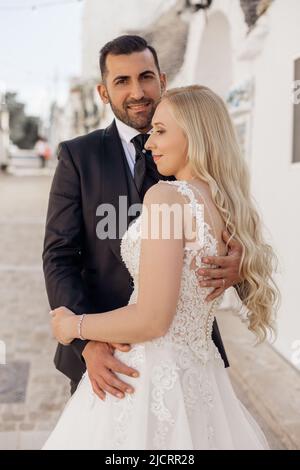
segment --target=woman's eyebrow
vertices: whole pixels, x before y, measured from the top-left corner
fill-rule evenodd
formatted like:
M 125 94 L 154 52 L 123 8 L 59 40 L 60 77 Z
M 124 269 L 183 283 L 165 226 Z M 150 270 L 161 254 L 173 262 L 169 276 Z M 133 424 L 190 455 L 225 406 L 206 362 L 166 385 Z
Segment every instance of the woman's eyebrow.
M 161 125 L 165 127 L 165 125 L 163 123 L 159 122 L 155 122 L 151 124 L 153 125 L 151 126 L 154 126 Z

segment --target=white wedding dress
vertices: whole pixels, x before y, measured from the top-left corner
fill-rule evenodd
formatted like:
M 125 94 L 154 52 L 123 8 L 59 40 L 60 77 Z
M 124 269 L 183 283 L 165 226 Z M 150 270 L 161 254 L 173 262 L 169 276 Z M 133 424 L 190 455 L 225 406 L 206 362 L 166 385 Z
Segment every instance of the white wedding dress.
M 166 335 L 157 339 L 133 345 L 130 352 L 115 352 L 115 356 L 128 365 L 140 371 L 139 379 L 121 377 L 135 388 L 134 394 L 126 394 L 125 398 L 119 399 L 107 394 L 105 401 L 101 401 L 93 392 L 87 373 L 83 377 L 76 391 L 67 404 L 55 428 L 42 449 L 179 449 L 183 450 L 226 449 L 269 449 L 262 431 L 235 395 L 222 359 L 211 338 L 214 311 L 222 299 L 209 303 L 204 301 L 209 289 L 199 288 L 195 269 L 201 265 L 201 256 L 217 254 L 217 240 L 213 237 L 210 226 L 204 220 L 203 204 L 199 203 L 190 185 L 184 180 L 157 184 L 171 184 L 186 198 L 198 224 L 204 224 L 204 236 L 200 247 L 185 246 L 183 271 L 177 309 L 172 323 Z M 141 241 L 141 215 L 131 225 L 123 237 L 121 245 L 121 255 L 134 280 L 135 288 L 128 303 L 136 303 L 138 288 L 139 260 Z

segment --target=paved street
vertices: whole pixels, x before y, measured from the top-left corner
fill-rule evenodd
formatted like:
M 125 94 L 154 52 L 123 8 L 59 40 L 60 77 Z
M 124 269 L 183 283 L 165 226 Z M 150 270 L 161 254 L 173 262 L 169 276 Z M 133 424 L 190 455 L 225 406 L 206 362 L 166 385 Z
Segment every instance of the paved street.
M 52 360 L 56 344 L 49 334 L 48 313 L 48 306 L 42 273 L 41 258 L 45 216 L 51 176 L 0 176 L 0 287 L 1 309 L 1 331 L 0 338 L 6 344 L 6 365 L 0 365 L 0 448 L 38 448 L 41 444 L 57 419 L 58 415 L 68 396 L 69 388 L 66 379 L 54 369 Z
M 57 372 L 52 362 L 56 343 L 51 337 L 49 330 L 48 305 L 44 287 L 41 265 L 41 256 L 45 217 L 51 176 L 27 169 L 27 173 L 33 176 L 22 176 L 16 170 L 15 175 L 0 175 L 0 297 L 1 301 L 0 360 L 0 449 L 39 449 L 52 428 L 69 396 L 69 385 L 64 376 Z M 260 423 L 267 435 L 273 449 L 300 448 L 299 409 L 300 375 L 268 345 L 254 349 L 243 325 L 229 312 L 219 312 L 220 323 L 231 365 L 231 374 L 238 394 Z M 4 343 L 6 347 L 6 365 L 1 364 L 4 354 Z

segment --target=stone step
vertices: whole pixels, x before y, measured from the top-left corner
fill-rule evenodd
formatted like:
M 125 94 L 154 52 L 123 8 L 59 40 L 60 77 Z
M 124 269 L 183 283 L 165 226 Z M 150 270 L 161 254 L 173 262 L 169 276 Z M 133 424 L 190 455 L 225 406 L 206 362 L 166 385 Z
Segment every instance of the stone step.
M 230 362 L 230 375 L 237 394 L 245 405 L 258 421 L 266 434 L 272 449 L 286 449 L 291 450 L 300 449 L 300 373 L 275 350 L 270 343 L 266 342 L 258 346 L 254 346 L 254 336 L 247 330 L 246 326 L 234 312 L 223 309 L 218 312 L 217 318 L 221 333 Z

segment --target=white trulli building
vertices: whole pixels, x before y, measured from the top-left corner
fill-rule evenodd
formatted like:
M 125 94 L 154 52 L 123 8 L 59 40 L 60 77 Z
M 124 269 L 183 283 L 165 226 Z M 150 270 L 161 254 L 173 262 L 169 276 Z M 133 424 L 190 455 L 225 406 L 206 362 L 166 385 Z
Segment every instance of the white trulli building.
M 215 0 L 205 14 L 200 10 L 190 16 L 190 27 L 184 65 L 180 74 L 180 83 L 196 83 L 208 85 L 227 99 L 241 139 L 243 150 L 251 171 L 253 193 L 257 201 L 270 236 L 270 240 L 279 255 L 280 269 L 277 279 L 282 295 L 282 302 L 279 315 L 278 328 L 278 339 L 275 346 L 286 358 L 300 368 L 300 303 L 298 295 L 299 283 L 298 267 L 300 263 L 300 255 L 297 248 L 300 238 L 300 222 L 298 216 L 300 209 L 300 106 L 293 103 L 293 87 L 295 78 L 300 80 L 300 2 L 296 0 L 253 1 Z M 260 17 L 254 13 L 263 13 Z
M 86 0 L 85 5 L 82 36 L 83 40 L 82 81 L 74 91 L 80 95 L 76 133 L 81 133 L 107 124 L 111 116 L 104 110 L 95 94 L 95 84 L 99 78 L 98 63 L 98 53 L 104 43 L 120 34 L 132 32 L 145 36 L 158 50 L 162 69 L 168 73 L 170 85 L 203 84 L 212 88 L 226 99 L 237 127 L 245 157 L 251 169 L 253 193 L 261 210 L 269 238 L 279 255 L 280 269 L 277 279 L 282 295 L 278 326 L 278 337 L 275 348 L 300 369 L 300 301 L 298 296 L 299 280 L 300 253 L 298 249 L 300 237 L 300 132 L 300 106 L 293 103 L 293 84 L 296 79 L 300 80 L 300 0 L 188 0 L 184 1 L 138 0 L 114 0 L 110 2 Z

